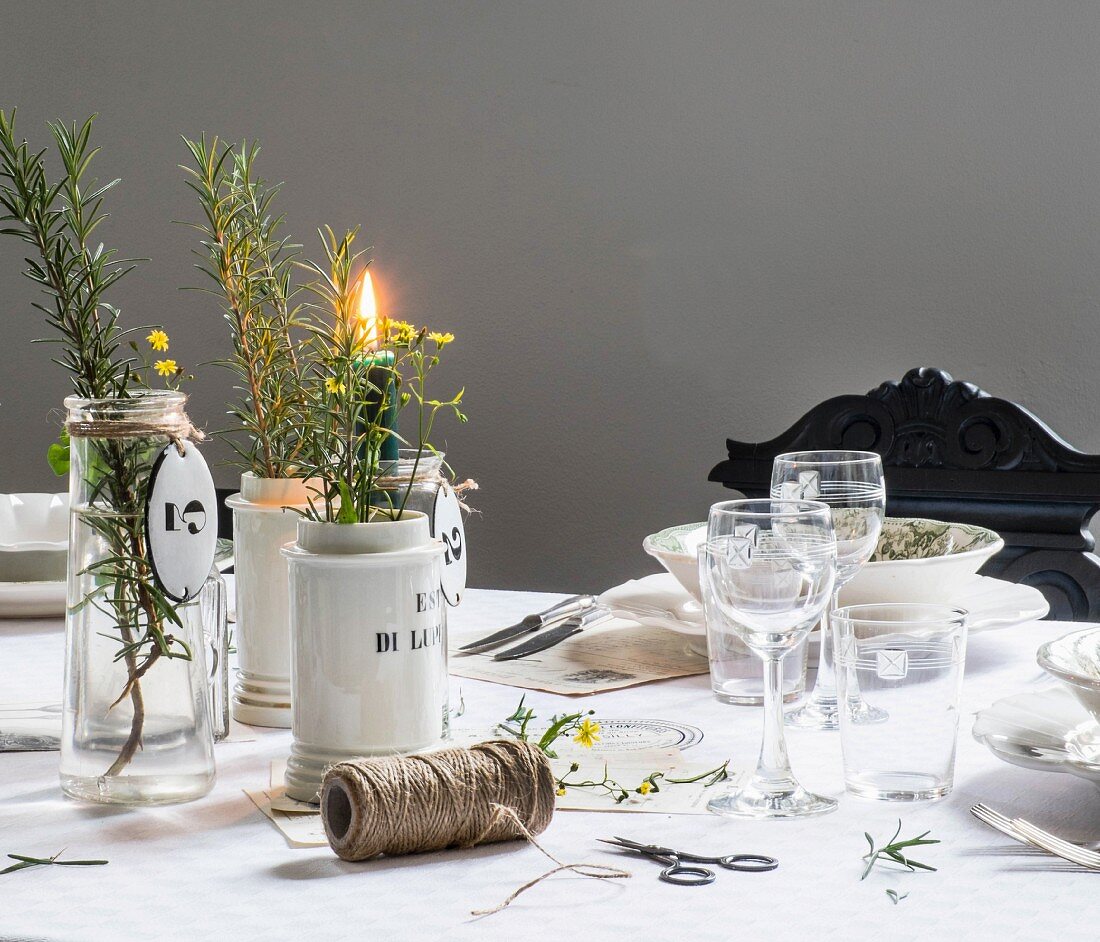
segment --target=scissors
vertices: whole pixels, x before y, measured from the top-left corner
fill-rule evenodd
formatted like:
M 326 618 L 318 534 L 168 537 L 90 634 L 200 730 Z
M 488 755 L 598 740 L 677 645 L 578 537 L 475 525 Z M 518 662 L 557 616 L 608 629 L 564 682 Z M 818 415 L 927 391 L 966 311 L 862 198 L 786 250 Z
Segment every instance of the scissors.
M 763 872 L 776 869 L 779 864 L 777 859 L 769 856 L 756 854 L 738 854 L 715 857 L 703 856 L 680 851 L 664 846 L 639 843 L 620 837 L 599 840 L 620 849 L 645 856 L 665 866 L 658 879 L 671 884 L 686 886 L 704 886 L 716 881 L 715 870 L 692 864 L 712 864 L 724 869 L 746 872 Z

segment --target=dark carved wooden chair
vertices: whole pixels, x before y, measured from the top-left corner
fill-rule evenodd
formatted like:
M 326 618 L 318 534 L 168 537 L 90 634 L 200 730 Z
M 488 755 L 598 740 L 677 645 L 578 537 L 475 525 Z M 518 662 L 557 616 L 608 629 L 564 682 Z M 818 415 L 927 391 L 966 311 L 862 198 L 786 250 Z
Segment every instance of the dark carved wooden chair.
M 997 531 L 1005 540 L 1005 549 L 984 566 L 983 573 L 1041 589 L 1051 606 L 1050 619 L 1100 621 L 1100 559 L 1093 552 L 1095 542 L 1087 525 L 1100 506 L 1100 456 L 1082 453 L 1069 446 L 1031 412 L 1013 402 L 993 397 L 974 385 L 957 381 L 941 369 L 923 368 L 910 370 L 900 382 L 887 382 L 867 394 L 839 396 L 818 404 L 779 437 L 759 444 L 727 440 L 728 458 L 715 466 L 708 478 L 753 497 L 768 493 L 773 458 L 780 453 L 799 450 L 844 449 L 875 451 L 883 457 L 890 515 L 926 517 L 977 524 Z

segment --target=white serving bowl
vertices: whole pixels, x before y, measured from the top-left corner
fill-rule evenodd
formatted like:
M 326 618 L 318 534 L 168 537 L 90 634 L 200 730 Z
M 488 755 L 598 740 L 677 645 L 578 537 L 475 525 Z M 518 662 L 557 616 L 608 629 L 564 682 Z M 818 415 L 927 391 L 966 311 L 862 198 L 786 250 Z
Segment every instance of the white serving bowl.
M 841 605 L 888 602 L 934 603 L 953 599 L 976 574 L 981 566 L 1004 547 L 1004 541 L 993 531 L 977 526 L 916 518 L 886 518 L 874 556 L 840 592 Z
M 1004 542 L 996 533 L 982 527 L 914 518 L 887 518 L 874 556 L 841 592 L 841 603 L 846 605 L 881 602 L 943 602 L 955 596 L 985 562 L 1003 548 Z M 701 600 L 696 550 L 706 537 L 706 523 L 693 523 L 671 527 L 646 537 L 642 548 L 661 563 L 696 600 Z
M 69 509 L 68 494 L 20 493 L 16 494 L 0 494 L 0 582 L 60 581 L 65 579 L 68 544 Z
M 699 545 L 706 540 L 707 523 L 694 523 L 671 527 L 646 537 L 642 544 L 645 552 L 657 559 L 693 597 L 697 601 L 702 602 L 699 578 L 697 552 Z
M 1037 650 L 1037 662 L 1041 668 L 1062 682 L 1088 711 L 1095 720 L 1100 724 L 1100 628 L 1091 627 L 1073 632 L 1058 639 L 1044 644 Z

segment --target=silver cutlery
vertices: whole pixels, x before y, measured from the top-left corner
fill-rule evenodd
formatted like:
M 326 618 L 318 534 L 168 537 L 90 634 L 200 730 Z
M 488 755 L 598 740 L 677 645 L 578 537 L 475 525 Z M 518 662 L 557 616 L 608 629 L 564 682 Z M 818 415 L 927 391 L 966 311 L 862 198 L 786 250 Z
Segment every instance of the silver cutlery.
M 979 803 L 971 808 L 971 813 L 980 820 L 1004 834 L 1021 842 L 1038 848 L 1060 858 L 1089 869 L 1100 870 L 1100 853 L 1088 849 L 1061 839 L 1021 818 L 1009 819 L 983 804 Z
M 597 603 L 596 597 L 591 595 L 577 595 L 560 602 L 541 612 L 529 615 L 516 624 L 500 630 L 463 646 L 458 649 L 461 653 L 474 654 L 489 650 L 521 636 L 563 621 L 571 616 L 580 614 L 594 607 Z
M 493 659 L 499 661 L 520 659 L 548 649 L 583 631 L 588 627 L 609 618 L 611 614 L 609 610 L 601 606 L 587 609 L 582 613 L 568 618 L 563 622 L 529 640 L 495 655 Z

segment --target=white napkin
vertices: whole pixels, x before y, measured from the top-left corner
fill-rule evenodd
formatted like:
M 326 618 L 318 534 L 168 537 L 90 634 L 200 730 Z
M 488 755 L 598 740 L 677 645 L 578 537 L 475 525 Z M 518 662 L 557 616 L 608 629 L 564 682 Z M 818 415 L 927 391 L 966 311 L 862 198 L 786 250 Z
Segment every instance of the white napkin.
M 600 603 L 610 609 L 616 617 L 692 635 L 705 635 L 705 621 L 702 605 L 691 596 L 670 573 L 663 572 L 627 582 L 606 591 L 599 598 Z

